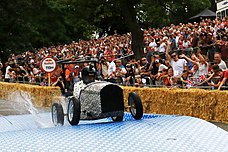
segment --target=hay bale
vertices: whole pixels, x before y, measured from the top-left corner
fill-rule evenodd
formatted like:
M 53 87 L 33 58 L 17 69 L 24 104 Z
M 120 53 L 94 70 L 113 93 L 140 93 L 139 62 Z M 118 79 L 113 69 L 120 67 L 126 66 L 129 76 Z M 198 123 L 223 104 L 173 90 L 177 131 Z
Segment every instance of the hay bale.
M 37 107 L 46 107 L 51 105 L 54 96 L 61 96 L 61 92 L 59 88 L 57 87 L 47 87 L 31 85 L 27 84 L 9 83 L 0 82 L 0 89 L 1 87 L 0 94 L 0 99 L 5 100 L 7 100 L 9 95 L 13 92 L 18 91 L 18 90 L 26 92 L 30 94 L 31 95 L 33 104 Z
M 156 88 L 145 88 L 127 87 L 123 87 L 124 101 L 125 105 L 127 105 L 128 96 L 130 92 L 136 92 L 141 98 L 144 110 L 144 113 L 149 113 L 183 115 L 197 117 L 205 120 L 219 122 L 223 122 L 228 123 L 228 91 L 211 91 L 199 89 L 178 89 Z M 21 90 L 29 93 L 33 99 L 32 102 L 38 107 L 47 107 L 51 106 L 53 102 L 56 102 L 56 97 L 61 97 L 61 90 L 57 87 L 46 87 L 30 85 L 25 84 L 9 83 L 0 82 L 0 99 L 6 100 L 9 94 L 15 91 Z
M 210 121 L 223 122 L 228 123 L 228 91 L 212 91 L 200 89 L 178 89 L 156 88 L 142 88 L 126 87 L 122 87 L 124 91 L 124 95 L 125 105 L 127 102 L 127 97 L 130 92 L 134 92 L 138 93 L 141 98 L 144 110 L 144 113 L 171 114 L 178 115 L 183 115 L 197 117 L 206 120 Z

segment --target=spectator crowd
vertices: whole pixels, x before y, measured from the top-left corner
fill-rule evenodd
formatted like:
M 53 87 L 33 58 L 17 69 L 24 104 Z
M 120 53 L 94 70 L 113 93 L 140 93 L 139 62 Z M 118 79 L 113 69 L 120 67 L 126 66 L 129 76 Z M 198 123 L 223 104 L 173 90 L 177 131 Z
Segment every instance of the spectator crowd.
M 144 56 L 139 60 L 132 58 L 131 41 L 131 33 L 120 35 L 116 34 L 111 36 L 106 36 L 96 39 L 92 39 L 88 41 L 83 40 L 66 45 L 60 45 L 40 48 L 33 51 L 27 51 L 18 55 L 12 54 L 4 65 L 0 62 L 0 81 L 11 82 L 33 83 L 45 86 L 47 85 L 47 74 L 41 70 L 40 65 L 41 60 L 47 56 L 52 56 L 56 61 L 67 60 L 73 61 L 84 58 L 97 58 L 100 62 L 96 65 L 97 71 L 98 79 L 104 80 L 123 85 L 140 86 L 140 87 L 147 86 L 178 87 L 185 88 L 202 86 L 223 89 L 228 85 L 228 72 L 227 68 L 228 58 L 228 43 L 227 39 L 228 25 L 228 18 L 222 20 L 218 19 L 213 20 L 207 19 L 203 20 L 199 23 L 193 23 L 173 25 L 157 29 L 151 28 L 144 30 Z M 51 74 L 51 83 L 55 85 L 65 79 L 68 90 L 72 88 L 72 84 L 80 80 L 80 71 L 86 64 L 74 64 L 65 66 L 65 75 L 62 74 L 62 68 L 60 63 L 58 69 Z

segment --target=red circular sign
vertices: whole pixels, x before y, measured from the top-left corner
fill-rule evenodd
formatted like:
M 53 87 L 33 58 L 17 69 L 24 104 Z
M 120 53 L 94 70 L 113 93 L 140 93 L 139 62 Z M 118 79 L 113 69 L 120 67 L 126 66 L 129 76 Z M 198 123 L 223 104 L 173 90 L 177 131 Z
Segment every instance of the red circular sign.
M 53 58 L 49 57 L 45 57 L 41 62 L 41 69 L 46 72 L 49 73 L 53 72 L 56 68 L 57 67 L 57 63 L 56 62 Z

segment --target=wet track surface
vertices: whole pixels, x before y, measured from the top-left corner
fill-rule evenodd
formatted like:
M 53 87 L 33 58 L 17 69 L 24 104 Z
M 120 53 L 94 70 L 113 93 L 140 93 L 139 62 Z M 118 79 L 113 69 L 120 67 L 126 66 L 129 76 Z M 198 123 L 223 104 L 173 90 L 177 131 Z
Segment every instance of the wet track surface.
M 47 152 L 77 151 L 88 152 L 95 151 L 104 152 L 109 151 L 116 152 L 123 151 L 166 152 L 228 152 L 228 132 L 220 128 L 215 125 L 203 120 L 191 117 L 185 116 L 159 115 L 153 114 L 144 114 L 142 120 L 135 121 L 129 113 L 125 113 L 124 120 L 123 122 L 112 122 L 111 118 L 102 119 L 93 121 L 80 121 L 79 125 L 75 126 L 70 126 L 65 117 L 65 126 L 54 126 L 51 121 L 51 117 L 50 108 L 46 109 L 38 109 L 31 107 L 27 111 L 28 104 L 24 102 L 9 102 L 0 100 L 0 137 L 0 151 L 7 152 L 19 152 L 23 151 L 28 152 L 40 151 Z M 225 125 L 225 130 L 227 126 Z
M 0 100 L 0 116 L 17 115 L 25 114 L 29 114 L 29 113 L 25 107 L 19 103 L 12 102 L 3 100 Z M 227 131 L 228 131 L 228 124 L 214 122 L 212 123 L 223 129 Z M 38 111 L 42 113 L 43 112 L 50 112 L 50 109 L 52 108 L 38 108 Z

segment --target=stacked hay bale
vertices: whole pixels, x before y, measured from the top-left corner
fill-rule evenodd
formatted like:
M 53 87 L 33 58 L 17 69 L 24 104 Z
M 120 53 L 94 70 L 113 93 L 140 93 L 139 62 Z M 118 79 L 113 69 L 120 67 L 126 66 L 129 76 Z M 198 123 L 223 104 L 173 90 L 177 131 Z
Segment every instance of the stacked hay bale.
M 124 93 L 125 104 L 127 104 L 127 100 L 129 92 L 135 92 L 139 94 L 143 103 L 144 111 L 146 113 L 169 114 L 191 116 L 199 118 L 206 120 L 220 122 L 224 122 L 228 123 L 228 91 L 219 91 L 196 89 L 178 89 L 156 88 L 143 88 L 127 87 L 123 87 Z
M 125 104 L 127 105 L 127 100 L 129 92 L 134 92 L 138 93 L 142 100 L 143 105 L 144 109 L 144 113 L 168 114 L 175 115 L 180 115 L 191 116 L 199 118 L 210 121 L 223 122 L 228 123 L 228 91 L 219 91 L 196 89 L 178 89 L 156 88 L 143 88 L 127 87 L 123 87 Z M 50 106 L 56 99 L 56 101 L 60 99 L 61 93 L 60 89 L 57 87 L 46 87 L 22 84 L 12 83 L 6 83 L 0 82 L 0 99 L 7 100 L 8 96 L 13 92 L 20 90 L 29 93 L 33 100 L 34 105 L 38 107 L 46 107 Z
M 52 87 L 40 86 L 24 84 L 12 83 L 6 83 L 0 82 L 0 99 L 7 100 L 10 94 L 17 91 L 21 91 L 29 93 L 33 100 L 32 99 L 33 104 L 37 107 L 46 107 L 51 106 L 52 103 L 54 99 L 54 97 L 59 96 L 61 96 L 61 92 L 59 88 L 57 87 Z

